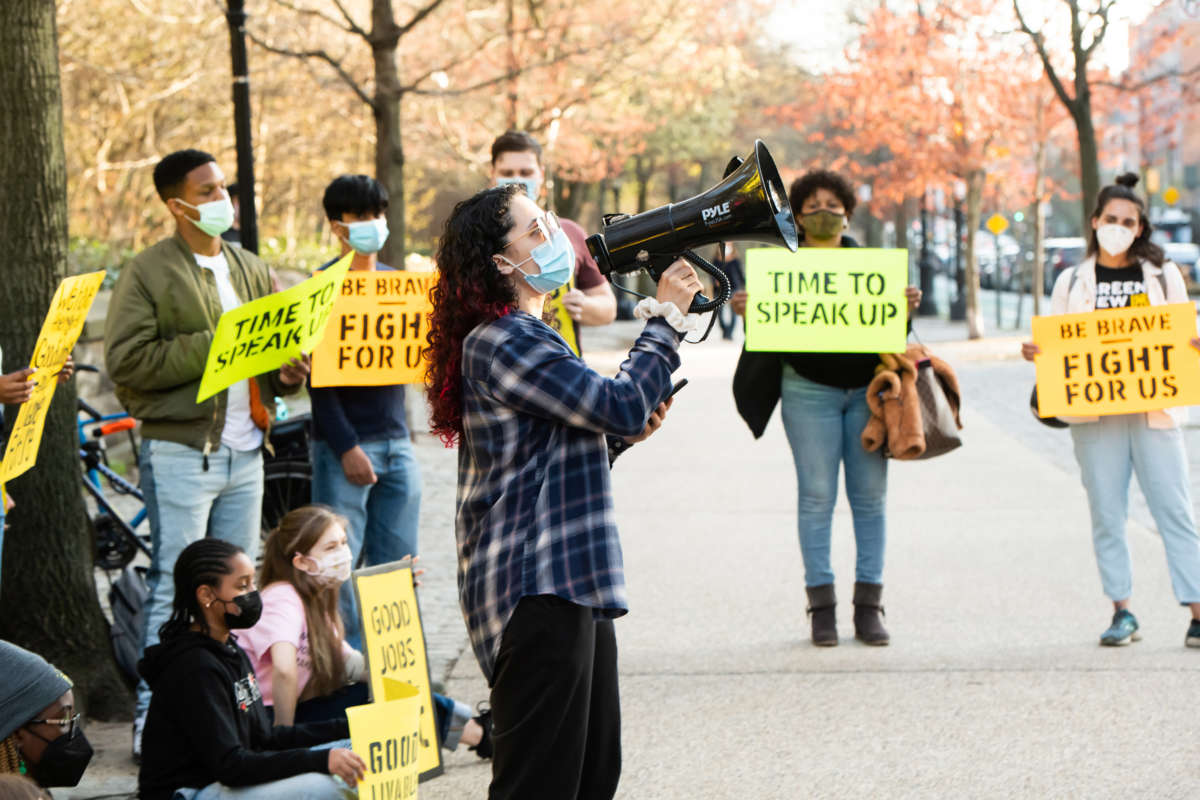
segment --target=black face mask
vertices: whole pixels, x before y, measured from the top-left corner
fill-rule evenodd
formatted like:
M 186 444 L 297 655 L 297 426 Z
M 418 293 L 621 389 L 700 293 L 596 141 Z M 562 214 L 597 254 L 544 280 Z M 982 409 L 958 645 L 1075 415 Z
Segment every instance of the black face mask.
M 48 743 L 37 764 L 27 763 L 28 774 L 42 787 L 74 787 L 79 783 L 93 755 L 93 748 L 82 731 L 76 731 L 75 736 L 63 735 L 50 741 L 31 730 L 29 732 Z
M 223 604 L 233 603 L 241 612 L 237 615 L 232 615 L 226 612 L 224 618 L 227 626 L 230 630 L 251 628 L 259 621 L 262 611 L 262 603 L 260 593 L 256 590 L 236 597 L 231 601 L 220 600 Z

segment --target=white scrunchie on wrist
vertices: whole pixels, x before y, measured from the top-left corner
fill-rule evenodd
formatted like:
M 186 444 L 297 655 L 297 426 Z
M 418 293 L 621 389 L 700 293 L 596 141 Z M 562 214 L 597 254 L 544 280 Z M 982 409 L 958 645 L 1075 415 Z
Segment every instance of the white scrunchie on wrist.
M 636 305 L 633 313 L 635 318 L 645 320 L 655 317 L 661 317 L 678 332 L 685 334 L 689 332 L 699 330 L 701 323 L 701 315 L 693 313 L 684 315 L 672 301 L 663 303 L 654 298 L 644 298 Z

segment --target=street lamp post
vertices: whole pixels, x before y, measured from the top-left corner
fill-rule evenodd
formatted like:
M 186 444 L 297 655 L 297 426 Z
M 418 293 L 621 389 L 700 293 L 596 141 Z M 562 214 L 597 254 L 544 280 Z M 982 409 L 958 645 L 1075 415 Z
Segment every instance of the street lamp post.
M 921 238 L 919 257 L 919 279 L 922 296 L 917 312 L 919 316 L 936 316 L 938 312 L 936 301 L 934 297 L 934 273 L 929 254 L 929 233 L 928 190 L 922 192 L 920 214 Z
M 955 184 L 954 193 L 955 251 L 955 296 L 950 308 L 950 320 L 955 321 L 962 321 L 966 319 L 965 266 L 963 262 L 963 231 L 965 215 L 962 208 L 962 204 L 966 194 L 966 185 L 960 181 Z
M 255 185 L 251 123 L 250 95 L 247 52 L 245 38 L 245 24 L 247 17 L 244 8 L 244 0 L 229 0 L 226 14 L 231 40 L 232 84 L 237 160 L 237 179 L 239 191 L 240 223 L 240 238 L 243 248 L 258 253 L 258 238 L 255 199 Z

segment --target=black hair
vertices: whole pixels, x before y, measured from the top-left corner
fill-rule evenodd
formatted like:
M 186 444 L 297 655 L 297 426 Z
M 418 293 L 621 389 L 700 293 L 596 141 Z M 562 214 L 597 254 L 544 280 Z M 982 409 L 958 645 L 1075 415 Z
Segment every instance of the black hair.
M 226 190 L 232 199 L 237 198 L 239 191 L 239 185 L 236 181 L 226 185 Z
M 196 596 L 196 590 L 201 586 L 216 587 L 223 576 L 233 573 L 231 561 L 235 555 L 245 552 L 239 547 L 222 539 L 208 537 L 198 540 L 185 547 L 176 561 L 173 574 L 175 590 L 171 617 L 159 628 L 159 639 L 164 642 L 183 634 L 197 621 L 207 633 L 207 624 Z
M 344 214 L 349 213 L 360 216 L 369 214 L 375 216 L 382 214 L 388 208 L 389 198 L 387 190 L 379 181 L 365 174 L 344 174 L 333 180 L 326 189 L 323 196 L 323 207 L 328 219 L 334 221 L 342 221 Z
M 538 165 L 542 164 L 542 146 L 530 135 L 524 131 L 508 130 L 495 139 L 491 148 L 491 161 L 493 166 L 501 155 L 507 152 L 534 152 Z
M 856 206 L 857 201 L 853 188 L 847 179 L 837 173 L 827 170 L 811 170 L 791 183 L 789 199 L 794 215 L 799 217 L 804 202 L 820 189 L 825 189 L 833 193 L 842 205 L 847 219 L 851 217 Z
M 1117 177 L 1114 184 L 1104 187 L 1099 193 L 1096 207 L 1089 219 L 1095 220 L 1101 217 L 1106 206 L 1111 200 L 1122 199 L 1130 201 L 1138 207 L 1141 230 L 1128 250 L 1129 255 L 1138 261 L 1147 261 L 1160 268 L 1165 260 L 1165 254 L 1162 248 L 1150 240 L 1153 227 L 1148 217 L 1144 199 L 1134 191 L 1134 187 L 1139 183 L 1139 176 L 1131 171 Z M 1100 250 L 1096 230 L 1091 229 L 1087 251 L 1089 256 L 1096 256 Z
M 168 154 L 156 166 L 153 173 L 155 187 L 161 199 L 165 201 L 170 198 L 179 196 L 181 188 L 188 174 L 196 168 L 216 160 L 211 154 L 197 149 L 185 149 Z

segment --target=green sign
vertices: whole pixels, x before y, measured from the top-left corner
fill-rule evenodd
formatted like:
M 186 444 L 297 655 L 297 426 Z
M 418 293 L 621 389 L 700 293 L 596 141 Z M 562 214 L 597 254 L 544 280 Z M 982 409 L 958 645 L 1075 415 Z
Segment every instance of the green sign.
M 907 333 L 905 289 L 908 275 L 908 254 L 904 249 L 835 248 L 801 248 L 795 254 L 779 248 L 754 249 L 747 252 L 747 351 L 788 352 L 843 352 L 886 353 L 904 352 Z

